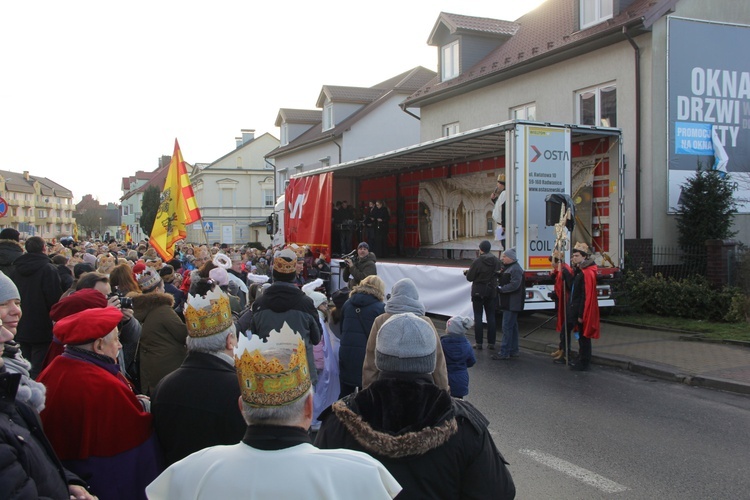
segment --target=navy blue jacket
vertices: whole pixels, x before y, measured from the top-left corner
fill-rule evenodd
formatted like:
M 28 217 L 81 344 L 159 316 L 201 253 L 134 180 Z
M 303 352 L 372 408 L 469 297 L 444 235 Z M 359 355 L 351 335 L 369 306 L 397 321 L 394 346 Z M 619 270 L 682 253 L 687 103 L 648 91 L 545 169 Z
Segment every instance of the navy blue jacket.
M 342 335 L 339 352 L 340 380 L 346 384 L 362 388 L 362 370 L 364 362 L 367 343 L 371 329 L 376 317 L 384 313 L 385 304 L 373 295 L 365 293 L 359 293 L 355 291 L 343 306 L 342 323 L 341 329 Z
M 469 380 L 468 367 L 472 366 L 477 362 L 471 345 L 466 337 L 462 335 L 448 334 L 441 337 L 441 343 L 445 357 L 451 396 L 456 397 L 463 397 L 469 394 Z

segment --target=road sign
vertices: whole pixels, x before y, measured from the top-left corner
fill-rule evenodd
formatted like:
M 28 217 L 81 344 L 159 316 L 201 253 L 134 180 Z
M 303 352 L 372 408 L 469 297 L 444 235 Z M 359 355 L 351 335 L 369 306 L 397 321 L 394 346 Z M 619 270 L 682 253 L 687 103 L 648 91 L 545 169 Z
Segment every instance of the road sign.
M 206 233 L 212 233 L 213 231 L 213 222 L 204 222 L 203 224 L 203 228 Z
M 8 205 L 6 201 L 2 198 L 0 196 L 0 217 L 5 217 L 7 213 L 8 209 Z

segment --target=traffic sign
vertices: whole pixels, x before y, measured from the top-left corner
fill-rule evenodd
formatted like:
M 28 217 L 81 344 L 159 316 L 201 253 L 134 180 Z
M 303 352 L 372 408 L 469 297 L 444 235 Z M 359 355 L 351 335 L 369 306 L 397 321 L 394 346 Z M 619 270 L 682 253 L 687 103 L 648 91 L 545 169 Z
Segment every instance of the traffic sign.
M 4 217 L 7 215 L 8 209 L 8 205 L 6 201 L 1 197 L 0 198 L 0 217 Z
M 203 225 L 204 230 L 206 233 L 210 233 L 213 232 L 213 222 L 204 222 Z

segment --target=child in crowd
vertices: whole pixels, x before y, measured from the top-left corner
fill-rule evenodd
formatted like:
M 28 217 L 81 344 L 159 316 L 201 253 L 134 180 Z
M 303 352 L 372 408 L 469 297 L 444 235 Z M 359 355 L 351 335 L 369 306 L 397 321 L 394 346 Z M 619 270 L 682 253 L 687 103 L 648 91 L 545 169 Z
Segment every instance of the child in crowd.
M 476 360 L 471 344 L 466 337 L 466 333 L 474 326 L 474 322 L 471 318 L 460 316 L 453 316 L 446 322 L 446 334 L 441 337 L 441 342 L 445 357 L 451 396 L 461 399 L 469 393 L 469 379 L 468 368 L 474 365 Z

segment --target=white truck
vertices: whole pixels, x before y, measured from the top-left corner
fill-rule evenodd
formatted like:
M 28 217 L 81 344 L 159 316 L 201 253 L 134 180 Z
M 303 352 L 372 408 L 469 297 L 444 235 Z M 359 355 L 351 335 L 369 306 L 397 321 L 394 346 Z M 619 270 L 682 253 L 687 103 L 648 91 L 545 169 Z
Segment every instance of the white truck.
M 386 254 L 378 256 L 378 274 L 386 279 L 387 286 L 404 276 L 416 281 L 429 312 L 447 315 L 467 313 L 468 284 L 462 272 L 477 254 L 478 243 L 485 238 L 493 243 L 493 251 L 502 246 L 516 249 L 518 260 L 526 272 L 527 310 L 553 309 L 550 255 L 557 241 L 554 224 L 559 221 L 560 209 L 545 202 L 550 194 L 568 195 L 575 205 L 575 225 L 565 257 L 576 242 L 585 242 L 594 250 L 600 273 L 599 296 L 601 307 L 614 305 L 608 282 L 619 275 L 623 262 L 624 217 L 622 136 L 620 129 L 522 121 L 508 121 L 357 160 L 300 173 L 291 179 L 285 194 L 277 203 L 278 231 L 274 241 L 304 243 L 314 242 L 316 249 L 331 255 L 331 227 L 307 220 L 319 207 L 329 206 L 337 199 L 353 200 L 360 211 L 369 201 L 383 200 L 391 213 Z M 505 241 L 493 241 L 496 226 L 491 216 L 493 206 L 490 198 L 498 174 L 505 174 L 507 191 Z M 327 176 L 330 189 L 308 193 L 304 190 L 313 176 Z M 315 234 L 306 234 L 305 241 L 289 241 L 292 234 L 301 239 L 294 227 L 308 229 L 315 226 Z M 297 202 L 296 216 L 290 220 L 285 200 Z M 362 210 L 357 218 L 366 218 L 366 212 Z M 368 238 L 364 230 L 358 239 Z

